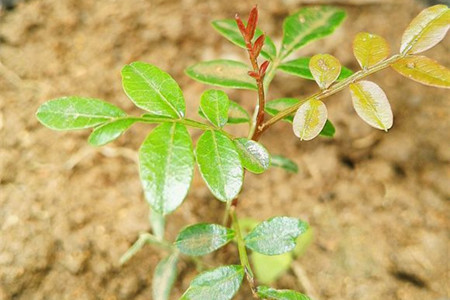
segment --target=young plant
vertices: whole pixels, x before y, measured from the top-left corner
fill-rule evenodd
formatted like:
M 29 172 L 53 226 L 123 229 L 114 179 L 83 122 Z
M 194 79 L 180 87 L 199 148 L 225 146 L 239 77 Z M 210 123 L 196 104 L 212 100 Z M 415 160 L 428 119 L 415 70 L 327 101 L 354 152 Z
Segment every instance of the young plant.
M 283 37 L 280 47 L 276 47 L 273 41 L 256 27 L 258 22 L 258 10 L 254 6 L 245 24 L 237 14 L 234 20 L 219 20 L 212 23 L 213 27 L 228 40 L 247 51 L 250 64 L 224 59 L 201 62 L 186 69 L 186 74 L 195 80 L 218 87 L 255 90 L 258 96 L 252 118 L 237 102 L 230 100 L 224 91 L 215 89 L 206 90 L 201 96 L 198 113 L 206 121 L 200 122 L 186 117 L 185 101 L 181 89 L 171 76 L 153 65 L 135 61 L 122 69 L 123 89 L 134 104 L 146 112 L 140 116 L 130 116 L 116 106 L 100 100 L 81 97 L 63 97 L 42 104 L 36 114 L 40 122 L 51 129 L 66 130 L 93 128 L 88 142 L 95 146 L 104 145 L 116 139 L 135 123 L 157 124 L 144 141 L 139 150 L 140 176 L 146 199 L 151 207 L 152 234 L 144 232 L 122 258 L 123 264 L 146 243 L 156 244 L 168 251 L 168 255 L 155 268 L 153 282 L 153 299 L 168 299 L 177 275 L 176 266 L 180 258 L 201 256 L 213 252 L 231 242 L 236 244 L 239 255 L 235 265 L 221 266 L 202 273 L 193 280 L 181 299 L 231 299 L 238 291 L 245 276 L 255 299 L 310 299 L 299 292 L 288 290 L 277 290 L 257 283 L 254 270 L 274 262 L 269 256 L 284 257 L 282 271 L 289 267 L 293 255 L 300 255 L 311 236 L 307 223 L 294 217 L 280 216 L 255 224 L 237 216 L 239 198 L 246 171 L 261 174 L 274 165 L 296 173 L 297 165 L 285 157 L 271 154 L 258 140 L 268 129 L 279 121 L 291 122 L 294 134 L 301 140 L 310 140 L 320 135 L 332 137 L 336 130 L 328 118 L 325 99 L 344 89 L 349 89 L 356 113 L 372 127 L 386 131 L 393 126 L 393 115 L 386 94 L 376 83 L 362 79 L 389 66 L 406 77 L 427 85 L 450 88 L 450 70 L 431 59 L 419 54 L 439 43 L 444 37 L 450 25 L 450 11 L 446 5 L 436 5 L 421 12 L 409 25 L 403 35 L 399 53 L 389 57 L 389 44 L 380 36 L 368 33 L 358 33 L 353 42 L 353 53 L 362 69 L 354 73 L 341 65 L 338 59 L 329 54 L 321 54 L 289 60 L 285 58 L 309 43 L 332 34 L 345 18 L 345 11 L 332 7 L 307 7 L 286 18 L 283 25 Z M 183 228 L 173 243 L 164 239 L 165 217 L 179 207 L 187 195 L 193 176 L 195 163 L 212 195 L 224 204 L 223 224 L 199 223 Z M 319 85 L 319 91 L 304 99 L 286 98 L 266 100 L 269 85 L 278 71 L 314 81 Z M 224 125 L 248 122 L 248 136 L 236 137 L 225 130 Z M 194 146 L 187 127 L 203 131 Z M 254 252 L 250 263 L 248 250 Z M 261 276 L 261 282 L 272 281 Z M 249 232 L 244 235 L 244 226 Z

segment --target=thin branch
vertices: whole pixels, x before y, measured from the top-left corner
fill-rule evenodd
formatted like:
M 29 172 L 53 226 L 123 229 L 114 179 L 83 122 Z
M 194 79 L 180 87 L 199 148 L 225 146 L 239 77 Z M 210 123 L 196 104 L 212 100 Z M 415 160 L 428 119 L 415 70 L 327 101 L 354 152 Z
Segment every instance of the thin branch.
M 261 125 L 259 129 L 261 134 L 274 124 L 279 121 L 285 117 L 290 115 L 293 113 L 305 102 L 312 99 L 318 99 L 318 100 L 326 98 L 344 89 L 350 84 L 362 79 L 376 72 L 386 68 L 400 59 L 404 57 L 400 55 L 395 55 L 369 68 L 359 71 L 355 73 L 351 76 L 342 81 L 335 84 L 328 89 L 316 93 L 302 100 L 298 103 L 280 112 L 266 122 Z
M 236 237 L 238 246 L 238 250 L 241 264 L 244 269 L 246 276 L 246 278 L 249 284 L 254 298 L 259 299 L 257 292 L 257 286 L 255 278 L 249 262 L 244 240 L 243 241 L 242 234 L 240 228 L 235 210 L 235 206 L 231 206 L 230 211 L 230 215 L 232 223 L 232 226 L 236 233 Z

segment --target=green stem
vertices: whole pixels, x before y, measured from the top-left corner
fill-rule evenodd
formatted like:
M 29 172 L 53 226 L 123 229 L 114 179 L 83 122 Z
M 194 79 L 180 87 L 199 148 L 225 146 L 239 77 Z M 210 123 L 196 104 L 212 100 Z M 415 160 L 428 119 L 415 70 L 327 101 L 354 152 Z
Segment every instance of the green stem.
M 263 124 L 262 124 L 260 129 L 262 133 L 271 126 L 285 117 L 290 115 L 294 113 L 303 103 L 314 98 L 320 100 L 328 97 L 342 90 L 352 83 L 362 79 L 376 72 L 386 68 L 397 61 L 403 57 L 400 55 L 395 55 L 371 67 L 357 72 L 352 75 L 344 80 L 337 83 L 333 85 L 328 89 L 318 92 L 302 100 L 298 103 L 280 112 Z
M 253 272 L 251 268 L 246 250 L 245 243 L 243 239 L 242 235 L 235 210 L 235 206 L 231 206 L 230 211 L 230 215 L 232 222 L 232 226 L 236 233 L 236 237 L 237 241 L 239 255 L 241 264 L 245 271 L 247 280 L 249 282 L 253 295 L 258 298 L 256 291 L 256 283 Z
M 162 241 L 157 238 L 149 233 L 141 233 L 136 241 L 121 257 L 119 261 L 121 265 L 125 263 L 131 258 L 147 243 L 156 245 L 169 251 L 172 252 L 178 251 L 174 246 L 165 241 Z
M 230 214 L 230 210 L 232 202 L 233 201 L 227 201 L 226 205 L 226 209 L 224 214 L 222 222 L 223 226 L 228 227 L 229 216 Z
M 198 129 L 206 131 L 207 130 L 214 130 L 219 131 L 224 134 L 231 139 L 235 139 L 232 135 L 225 131 L 219 128 L 214 127 L 210 125 L 203 123 L 190 119 L 174 119 L 167 117 L 152 116 L 150 115 L 145 114 L 141 117 L 125 117 L 130 119 L 134 119 L 140 122 L 153 124 L 158 123 L 162 123 L 166 122 L 173 123 L 179 123 L 185 125 L 189 127 Z

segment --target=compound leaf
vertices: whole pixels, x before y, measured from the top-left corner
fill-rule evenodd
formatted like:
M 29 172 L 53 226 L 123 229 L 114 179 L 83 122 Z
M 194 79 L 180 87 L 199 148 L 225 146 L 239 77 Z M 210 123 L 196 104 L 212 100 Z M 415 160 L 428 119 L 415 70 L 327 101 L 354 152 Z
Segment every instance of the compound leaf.
M 311 72 L 316 82 L 321 89 L 327 89 L 332 83 L 336 81 L 339 76 L 341 72 L 341 65 L 338 59 L 331 55 L 327 54 L 317 54 L 312 57 L 310 61 L 309 66 Z
M 345 18 L 346 14 L 344 10 L 339 9 L 327 6 L 317 6 L 315 7 L 306 7 L 300 10 L 296 13 L 286 18 L 283 24 L 283 36 L 281 52 L 281 57 L 284 58 L 290 54 L 293 51 L 298 49 L 312 41 L 326 36 L 332 34 Z
M 270 155 L 266 148 L 259 143 L 249 139 L 245 138 L 238 138 L 233 141 L 240 156 L 243 167 L 253 173 L 260 174 L 267 170 L 270 166 Z
M 88 141 L 91 145 L 98 146 L 104 145 L 108 143 L 113 141 L 119 137 L 135 123 L 140 120 L 136 118 L 120 118 L 115 120 L 114 120 L 101 125 L 95 128 L 89 137 Z
M 186 74 L 193 79 L 206 84 L 229 88 L 244 89 L 257 90 L 256 82 L 248 75 L 249 67 L 245 64 L 237 61 L 220 59 L 218 60 L 206 61 L 195 64 L 189 67 L 185 70 Z
M 172 117 L 173 118 L 183 118 L 185 114 L 185 101 L 181 89 L 173 78 L 168 74 L 155 66 L 141 62 L 135 62 L 124 66 L 122 70 L 122 82 L 124 90 L 127 95 L 133 102 L 138 107 L 155 115 Z
M 220 90 L 207 90 L 202 94 L 200 102 L 200 109 L 207 120 L 217 127 L 223 127 L 227 123 L 228 117 L 228 113 L 230 102 L 226 93 Z
M 271 166 L 274 167 L 278 167 L 283 169 L 289 172 L 294 173 L 298 173 L 298 167 L 296 163 L 289 159 L 281 155 L 272 155 L 271 158 Z
M 416 17 L 411 22 L 403 34 L 401 43 L 400 52 L 403 54 L 414 54 L 422 52 L 431 48 L 441 41 L 445 36 L 450 26 L 450 9 L 445 5 L 435 5 L 424 10 Z
M 234 144 L 229 138 L 219 131 L 214 131 L 210 130 L 203 133 L 197 143 L 196 155 L 199 168 L 201 174 L 208 187 L 214 196 L 224 202 L 233 200 L 239 193 L 241 189 L 243 181 L 243 170 L 239 155 Z
M 188 191 L 193 177 L 194 161 L 192 142 L 188 132 L 184 125 L 176 123 L 163 123 L 154 129 L 147 137 L 143 143 L 139 151 L 140 175 L 146 198 L 153 210 L 161 214 L 165 215 L 175 210 L 183 201 Z
M 179 233 L 175 243 L 177 247 L 182 253 L 193 256 L 201 256 L 213 252 L 226 244 L 234 238 L 234 230 L 215 224 L 200 223 L 200 224 L 191 225 L 184 229 Z
M 174 253 L 159 262 L 155 269 L 152 282 L 152 295 L 154 300 L 169 300 L 171 290 L 177 276 L 177 270 L 176 266 L 178 261 L 178 254 Z
M 235 20 L 231 19 L 225 19 L 223 20 L 217 20 L 212 22 L 213 28 L 217 31 L 223 36 L 234 44 L 242 48 L 246 49 L 245 42 L 239 30 Z M 267 36 L 265 36 L 265 41 L 261 53 L 262 56 L 267 59 L 274 59 L 276 56 L 276 47 L 273 41 Z M 253 38 L 253 42 L 260 36 L 264 33 L 261 30 L 257 28 L 255 34 Z
M 324 103 L 320 101 L 315 99 L 311 99 L 300 106 L 296 113 L 294 117 L 293 124 L 293 128 L 294 134 L 302 140 L 310 140 L 316 137 L 322 130 L 327 120 L 327 111 L 326 107 Z
M 365 32 L 361 32 L 356 35 L 353 42 L 353 53 L 359 64 L 363 69 L 370 67 L 387 58 L 389 54 L 390 50 L 389 46 L 386 40 L 382 37 L 378 35 L 372 34 Z
M 267 299 L 282 300 L 310 300 L 310 298 L 298 292 L 291 290 L 278 290 L 265 286 L 258 286 L 257 288 L 257 292 L 258 296 L 264 299 L 269 298 Z
M 230 100 L 230 104 L 228 114 L 228 124 L 233 124 L 246 123 L 250 122 L 250 117 L 247 111 L 240 105 L 236 102 Z
M 247 247 L 256 252 L 266 255 L 279 255 L 290 251 L 294 249 L 296 245 L 296 241 L 297 237 L 306 231 L 308 227 L 307 223 L 295 218 L 287 217 L 274 217 L 261 223 L 246 236 L 244 240 Z
M 56 130 L 70 130 L 90 128 L 95 126 L 112 120 L 116 118 L 125 117 L 127 114 L 117 107 L 109 103 L 96 99 L 72 96 L 70 97 L 64 97 L 48 101 L 42 104 L 39 108 L 36 114 L 38 120 L 46 127 Z
M 353 103 L 353 106 L 359 117 L 372 127 L 386 131 L 392 127 L 393 123 L 393 114 L 388 100 L 383 90 L 375 83 L 368 81 L 360 81 L 349 86 Z
M 433 60 L 424 56 L 409 56 L 401 59 L 395 63 L 391 65 L 392 68 L 402 75 L 408 78 L 421 83 L 427 85 L 444 88 L 450 88 L 450 70 L 444 66 Z
M 244 270 L 242 266 L 238 265 L 231 265 L 229 266 L 223 266 L 200 274 L 192 281 L 189 288 L 182 296 L 179 300 L 203 300 L 207 299 L 222 300 L 230 300 L 238 290 L 241 284 L 244 274 Z
M 281 64 L 281 65 L 277 68 L 286 73 L 306 79 L 311 80 L 315 80 L 309 68 L 310 58 L 308 57 L 302 57 L 297 59 L 285 62 Z M 345 67 L 341 67 L 341 71 L 337 79 L 339 81 L 349 77 L 353 74 L 353 71 Z

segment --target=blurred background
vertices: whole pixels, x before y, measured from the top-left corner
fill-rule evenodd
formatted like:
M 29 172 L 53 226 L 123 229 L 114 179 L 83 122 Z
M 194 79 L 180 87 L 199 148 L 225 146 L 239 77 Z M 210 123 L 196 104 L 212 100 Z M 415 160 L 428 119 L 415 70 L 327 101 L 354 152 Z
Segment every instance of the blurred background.
M 343 65 L 357 71 L 358 65 L 352 54 L 352 39 L 357 32 L 367 31 L 386 37 L 394 52 L 398 50 L 403 31 L 411 20 L 426 6 L 447 1 L 391 0 L 279 0 L 267 1 L 137 0 L 131 1 L 109 0 L 1 0 L 0 33 L 0 299 L 151 299 L 151 272 L 165 253 L 148 245 L 124 266 L 119 266 L 118 259 L 136 239 L 140 232 L 149 230 L 148 210 L 138 178 L 137 150 L 150 128 L 144 125 L 135 126 L 116 142 L 101 148 L 90 147 L 86 141 L 89 132 L 54 132 L 39 124 L 34 115 L 39 105 L 50 99 L 66 95 L 88 96 L 107 100 L 131 113 L 140 114 L 121 89 L 120 70 L 124 64 L 137 60 L 152 63 L 169 72 L 181 84 L 187 103 L 188 116 L 195 118 L 200 94 L 207 87 L 188 78 L 182 71 L 197 61 L 219 58 L 245 59 L 245 53 L 218 35 L 209 24 L 212 20 L 233 17 L 236 12 L 245 17 L 256 1 L 260 11 L 260 28 L 279 43 L 281 39 L 283 18 L 305 5 L 328 3 L 345 8 L 349 14 L 345 23 L 334 35 L 306 47 L 292 57 L 329 53 L 339 58 Z M 271 153 L 285 154 L 299 164 L 299 174 L 289 174 L 275 168 L 259 176 L 248 174 L 238 214 L 262 220 L 275 215 L 289 215 L 307 220 L 314 230 L 314 240 L 305 254 L 295 262 L 301 270 L 287 272 L 273 285 L 315 293 L 317 299 L 400 299 L 404 300 L 449 299 L 448 272 L 448 226 L 450 191 L 450 105 L 448 92 L 409 81 L 389 69 L 370 76 L 386 91 L 394 112 L 394 127 L 386 134 L 363 123 L 354 112 L 348 90 L 327 99 L 330 120 L 336 125 L 337 133 L 334 139 L 318 138 L 310 142 L 300 142 L 293 134 L 289 124 L 277 124 L 261 140 Z M 214 199 L 196 173 L 190 194 L 180 209 L 168 218 L 168 238 L 172 240 L 183 226 L 200 221 L 220 222 L 224 206 Z M 269 98 L 306 96 L 316 90 L 315 84 L 281 73 L 270 87 Z M 178 299 L 196 273 L 194 264 L 183 262 L 179 266 L 180 279 L 174 288 L 173 299 Z M 450 67 L 449 37 L 425 54 Z M 205 258 L 212 267 L 222 262 L 236 263 L 236 252 L 231 247 Z M 230 98 L 250 109 L 256 99 L 253 92 L 228 90 Z M 244 286 L 238 299 L 251 299 L 249 291 Z M 236 127 L 233 132 L 243 133 L 246 127 Z

